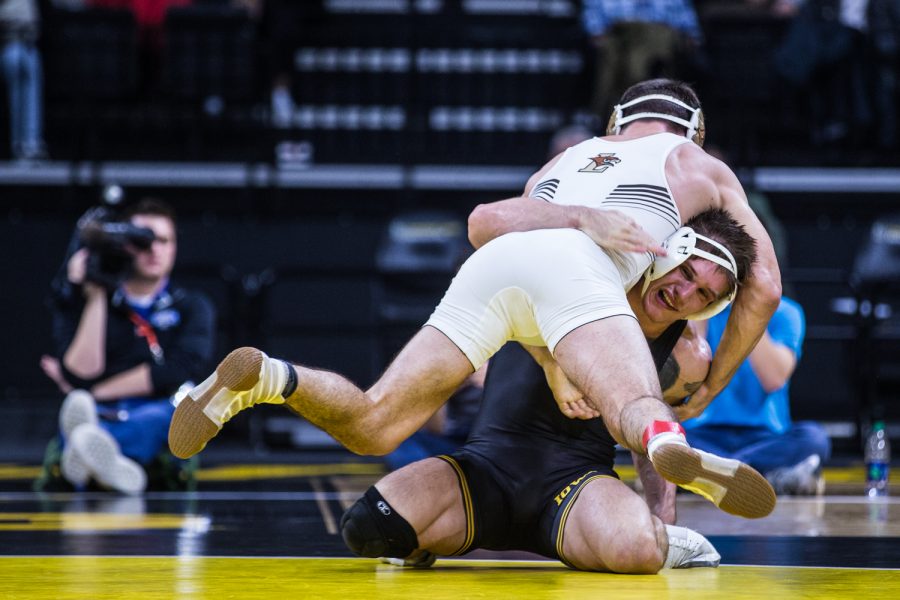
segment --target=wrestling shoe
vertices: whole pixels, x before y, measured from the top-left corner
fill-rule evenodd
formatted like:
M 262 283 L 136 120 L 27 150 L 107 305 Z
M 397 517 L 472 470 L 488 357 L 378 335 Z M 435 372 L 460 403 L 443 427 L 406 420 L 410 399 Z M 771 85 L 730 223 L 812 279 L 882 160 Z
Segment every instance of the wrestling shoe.
M 256 348 L 244 347 L 233 351 L 220 362 L 214 373 L 187 394 L 176 408 L 170 426 L 168 437 L 170 449 L 175 456 L 186 459 L 201 451 L 210 439 L 216 436 L 224 424 L 239 412 L 256 404 L 265 403 L 282 404 L 296 386 L 296 375 L 293 367 L 283 361 L 272 359 Z
M 663 568 L 680 568 L 715 567 L 719 565 L 721 557 L 710 542 L 700 533 L 687 528 L 671 525 L 665 525 L 669 543 L 668 553 Z
M 116 440 L 106 430 L 95 424 L 85 423 L 75 427 L 66 443 L 61 459 L 61 472 L 76 488 L 85 485 L 91 478 L 104 487 L 127 494 L 138 494 L 146 488 L 147 478 L 144 469 L 135 461 L 123 455 Z
M 381 557 L 380 560 L 383 563 L 403 567 L 426 568 L 431 567 L 436 561 L 436 555 L 427 551 L 423 551 L 414 558 L 401 558 Z
M 706 498 L 725 512 L 747 518 L 761 518 L 771 513 L 776 503 L 776 495 L 768 481 L 752 467 L 734 459 L 727 459 L 690 447 L 685 438 L 683 429 L 680 424 L 673 422 L 654 421 L 644 432 L 643 440 L 648 456 L 656 471 L 666 480 Z
M 68 440 L 74 430 L 77 426 L 85 423 L 98 424 L 98 419 L 96 403 L 92 395 L 87 391 L 78 389 L 71 392 L 67 395 L 61 406 L 59 414 L 59 427 L 64 440 Z

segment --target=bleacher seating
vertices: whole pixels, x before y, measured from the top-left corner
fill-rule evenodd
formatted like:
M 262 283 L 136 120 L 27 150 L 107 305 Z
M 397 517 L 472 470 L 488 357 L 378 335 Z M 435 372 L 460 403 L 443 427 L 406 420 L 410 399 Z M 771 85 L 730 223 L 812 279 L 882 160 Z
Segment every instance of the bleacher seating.
M 160 94 L 170 120 L 169 132 L 176 140 L 186 142 L 186 158 L 209 160 L 252 160 L 255 156 L 252 140 L 260 128 L 258 121 L 252 118 L 253 106 L 262 97 L 256 46 L 256 28 L 244 9 L 215 4 L 200 4 L 195 6 L 173 7 L 167 11 L 163 27 Z
M 144 71 L 134 21 L 127 12 L 107 9 L 54 10 L 48 15 L 44 39 L 50 140 L 54 156 L 72 159 L 164 159 L 274 161 L 278 143 L 303 144 L 314 161 L 324 163 L 460 164 L 533 165 L 541 162 L 552 131 L 571 121 L 592 118 L 584 112 L 592 81 L 591 54 L 579 22 L 577 0 L 546 2 L 468 0 L 372 3 L 345 0 L 326 2 L 314 21 L 298 28 L 291 80 L 296 109 L 289 128 L 277 130 L 270 126 L 264 40 L 246 11 L 212 0 L 170 9 L 163 26 L 159 76 Z M 704 21 L 706 69 L 695 73 L 709 115 L 711 142 L 726 149 L 732 161 L 745 165 L 802 164 L 845 160 L 845 154 L 809 146 L 815 138 L 815 95 L 786 85 L 774 72 L 774 52 L 784 37 L 788 20 L 757 14 L 714 14 Z M 868 151 L 855 139 L 854 160 L 891 164 L 891 151 Z
M 127 12 L 105 9 L 53 12 L 48 24 L 47 55 L 48 102 L 54 126 L 49 129 L 55 155 L 64 158 L 184 158 L 196 160 L 273 160 L 273 148 L 279 141 L 306 142 L 318 162 L 535 164 L 543 160 L 546 144 L 553 131 L 570 120 L 583 104 L 587 85 L 582 36 L 573 11 L 536 16 L 507 10 L 495 15 L 476 4 L 448 2 L 436 9 L 408 2 L 399 12 L 360 11 L 360 4 L 338 2 L 297 40 L 291 84 L 297 109 L 288 130 L 273 131 L 268 122 L 267 89 L 255 24 L 245 11 L 214 3 L 170 8 L 164 21 L 159 74 L 141 72 L 140 51 L 135 24 Z M 59 144 L 56 133 L 76 119 L 82 128 L 75 137 L 89 141 L 67 147 Z M 85 110 L 77 115 L 68 105 L 73 100 Z
M 172 8 L 167 12 L 164 26 L 163 63 L 163 88 L 166 95 L 176 99 L 202 103 L 212 97 L 219 97 L 225 102 L 247 102 L 259 96 L 260 84 L 257 75 L 255 46 L 256 40 L 255 28 L 244 9 L 200 5 Z
M 58 10 L 48 13 L 44 27 L 43 46 L 47 124 L 46 128 L 55 155 L 91 158 L 102 156 L 107 138 L 104 127 L 111 122 L 119 124 L 135 119 L 133 108 L 137 98 L 140 76 L 137 25 L 131 12 L 123 9 L 88 8 L 81 10 Z

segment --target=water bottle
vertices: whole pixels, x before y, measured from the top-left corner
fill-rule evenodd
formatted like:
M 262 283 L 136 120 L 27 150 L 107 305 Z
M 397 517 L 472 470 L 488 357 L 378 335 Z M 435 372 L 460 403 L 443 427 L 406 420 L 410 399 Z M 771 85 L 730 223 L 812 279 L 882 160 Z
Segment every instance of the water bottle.
M 876 421 L 866 441 L 864 455 L 866 471 L 866 492 L 868 497 L 873 498 L 888 495 L 889 489 L 888 485 L 890 464 L 890 443 L 883 421 Z

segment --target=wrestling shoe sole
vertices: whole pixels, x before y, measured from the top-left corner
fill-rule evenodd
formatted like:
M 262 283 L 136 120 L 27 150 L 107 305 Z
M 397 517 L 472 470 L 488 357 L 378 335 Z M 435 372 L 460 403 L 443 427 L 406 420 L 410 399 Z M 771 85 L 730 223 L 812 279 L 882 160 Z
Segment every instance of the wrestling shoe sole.
M 653 452 L 652 464 L 660 475 L 672 483 L 705 497 L 725 512 L 747 518 L 761 518 L 771 513 L 776 503 L 776 496 L 772 487 L 762 475 L 749 466 L 736 460 L 727 459 L 680 444 L 664 444 Z
M 189 458 L 202 450 L 211 439 L 217 435 L 222 426 L 221 422 L 209 416 L 204 410 L 211 401 L 223 391 L 235 393 L 249 391 L 258 383 L 265 355 L 259 350 L 249 347 L 243 347 L 230 352 L 219 364 L 213 374 L 193 390 L 178 404 L 171 420 L 168 438 L 170 450 L 176 456 L 183 459 Z

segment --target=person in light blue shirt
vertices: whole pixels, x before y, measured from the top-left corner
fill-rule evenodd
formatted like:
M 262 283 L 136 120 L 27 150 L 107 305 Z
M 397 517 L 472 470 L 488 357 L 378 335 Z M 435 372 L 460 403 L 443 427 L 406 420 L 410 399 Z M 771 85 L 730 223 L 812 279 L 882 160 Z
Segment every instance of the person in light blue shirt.
M 729 384 L 698 417 L 684 421 L 688 441 L 693 446 L 709 452 L 743 461 L 765 474 L 777 492 L 785 494 L 814 494 L 822 492 L 821 465 L 831 457 L 830 438 L 819 423 L 807 421 L 794 422 L 791 418 L 789 403 L 789 383 L 802 353 L 802 346 L 805 335 L 805 317 L 801 305 L 784 296 L 762 338 L 747 360 L 742 364 Z M 707 338 L 714 353 L 730 313 L 730 308 L 707 321 Z

